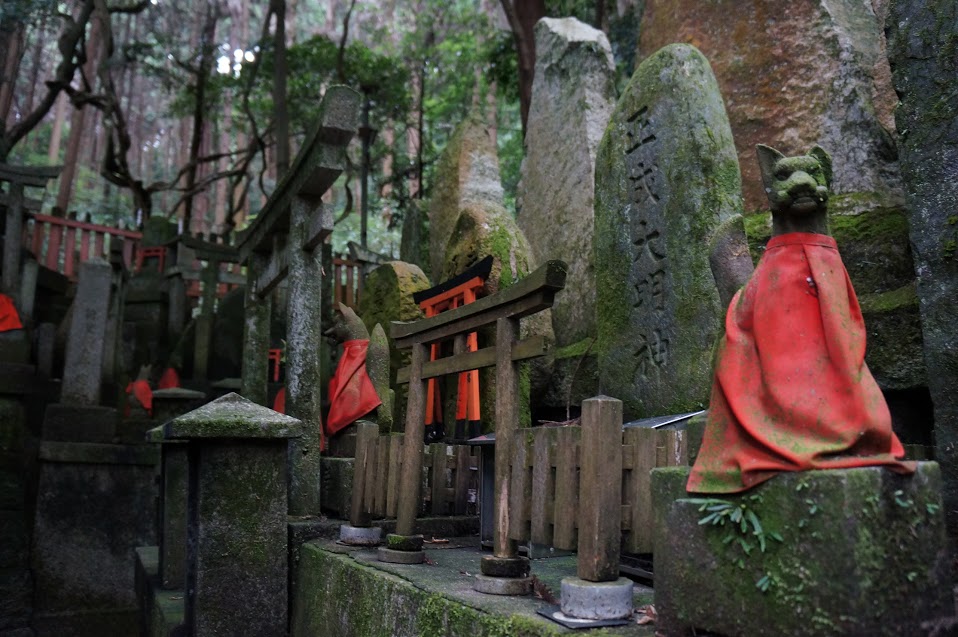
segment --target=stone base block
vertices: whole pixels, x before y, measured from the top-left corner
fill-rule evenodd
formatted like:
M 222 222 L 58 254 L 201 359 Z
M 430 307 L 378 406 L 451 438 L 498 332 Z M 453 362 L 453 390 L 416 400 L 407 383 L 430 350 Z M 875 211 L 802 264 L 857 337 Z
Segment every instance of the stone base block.
M 321 456 L 321 495 L 320 499 L 323 510 L 340 519 L 348 519 L 351 508 L 351 499 L 354 458 L 332 458 L 325 456 Z
M 580 619 L 603 620 L 629 618 L 633 612 L 633 582 L 627 578 L 620 578 L 611 582 L 593 582 L 575 577 L 562 578 L 561 587 L 561 610 L 563 614 Z
M 401 551 L 421 551 L 424 543 L 424 535 L 403 535 L 390 532 L 387 536 L 387 547 L 392 550 Z
M 423 550 L 416 551 L 396 550 L 383 547 L 378 548 L 378 557 L 379 561 L 398 564 L 422 564 L 425 560 L 425 554 Z
M 46 410 L 42 430 L 43 440 L 73 442 L 109 443 L 113 442 L 119 420 L 117 410 L 111 408 L 94 406 L 76 406 L 57 403 L 49 405 Z
M 475 576 L 474 589 L 478 592 L 496 595 L 520 596 L 530 594 L 532 589 L 532 577 L 495 577 L 479 574 Z
M 528 576 L 530 571 L 530 563 L 529 559 L 522 557 L 517 557 L 507 558 L 499 557 L 494 556 L 482 556 L 480 563 L 480 569 L 482 574 L 490 577 L 503 578 L 522 578 Z
M 913 476 L 902 476 L 880 467 L 782 474 L 740 495 L 693 496 L 684 493 L 689 467 L 662 468 L 652 471 L 657 621 L 656 628 L 669 635 L 690 635 L 705 631 L 730 636 L 809 636 L 826 634 L 888 636 L 919 634 L 921 623 L 954 613 L 941 494 L 941 474 L 936 462 L 921 462 Z M 727 518 L 725 524 L 718 523 L 723 511 L 741 511 L 746 530 Z
M 357 527 L 346 524 L 340 526 L 340 542 L 351 545 L 364 546 L 371 546 L 378 545 L 381 541 L 381 537 L 382 533 L 380 527 Z

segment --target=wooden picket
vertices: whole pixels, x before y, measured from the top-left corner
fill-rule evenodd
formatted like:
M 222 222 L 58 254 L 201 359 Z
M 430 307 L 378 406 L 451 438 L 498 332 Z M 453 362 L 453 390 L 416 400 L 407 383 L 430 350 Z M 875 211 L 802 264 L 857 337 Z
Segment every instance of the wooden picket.
M 579 502 L 595 496 L 580 492 L 580 458 L 579 441 L 582 431 L 577 427 L 543 427 L 523 430 L 514 446 L 509 500 L 510 516 L 509 538 L 522 542 L 530 541 L 564 550 L 576 550 L 577 537 Z M 624 533 L 623 551 L 630 553 L 648 553 L 652 551 L 651 469 L 658 467 L 683 465 L 688 463 L 686 436 L 684 431 L 631 427 L 623 430 L 623 484 L 621 529 Z
M 461 445 L 447 445 L 443 443 L 435 443 L 426 446 L 423 465 L 423 500 L 419 511 L 436 516 L 461 515 L 467 513 L 470 491 L 476 492 L 478 485 L 478 456 L 472 447 Z M 402 467 L 402 456 L 403 434 L 376 437 L 370 441 L 366 456 L 369 460 L 360 468 L 358 460 L 353 472 L 362 471 L 363 479 L 361 483 L 363 512 L 374 519 L 391 518 L 397 516 L 399 477 Z

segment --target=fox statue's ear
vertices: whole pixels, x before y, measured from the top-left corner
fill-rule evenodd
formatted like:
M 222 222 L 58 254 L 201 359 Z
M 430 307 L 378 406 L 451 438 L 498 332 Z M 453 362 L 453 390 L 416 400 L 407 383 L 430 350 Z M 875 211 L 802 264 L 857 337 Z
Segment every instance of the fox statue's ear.
M 768 146 L 757 144 L 756 149 L 764 187 L 767 193 L 771 191 L 775 180 L 774 173 L 774 167 L 776 162 L 785 157 L 782 153 Z
M 830 187 L 831 186 L 833 174 L 832 169 L 832 163 L 830 155 L 823 149 L 820 146 L 816 145 L 809 151 L 808 155 L 817 159 L 822 167 L 826 181 L 826 186 Z

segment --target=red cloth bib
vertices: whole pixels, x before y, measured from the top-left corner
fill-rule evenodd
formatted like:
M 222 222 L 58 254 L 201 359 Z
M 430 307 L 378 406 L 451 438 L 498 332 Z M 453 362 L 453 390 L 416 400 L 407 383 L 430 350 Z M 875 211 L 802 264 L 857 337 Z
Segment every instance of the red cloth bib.
M 915 463 L 899 461 L 905 451 L 892 430 L 889 409 L 878 386 L 864 362 L 866 335 L 859 304 L 833 238 L 821 234 L 793 233 L 773 237 L 751 279 L 733 298 L 726 317 L 726 333 L 719 345 L 712 394 L 703 443 L 686 487 L 692 493 L 732 493 L 746 490 L 774 476 L 777 472 L 884 465 L 899 473 L 913 473 Z
M 357 339 L 343 342 L 344 350 L 334 375 L 329 384 L 330 409 L 326 424 L 326 432 L 330 435 L 334 435 L 343 428 L 367 414 L 382 404 L 368 376 L 365 363 L 369 339 Z
M 0 332 L 22 329 L 23 327 L 16 308 L 11 298 L 5 294 L 0 294 Z
M 147 380 L 135 380 L 126 386 L 126 393 L 132 395 L 150 415 L 152 412 L 152 391 Z M 130 406 L 126 405 L 125 416 L 130 416 Z
M 180 388 L 180 380 L 178 374 L 174 368 L 168 366 L 164 371 L 158 382 L 157 387 L 159 389 Z

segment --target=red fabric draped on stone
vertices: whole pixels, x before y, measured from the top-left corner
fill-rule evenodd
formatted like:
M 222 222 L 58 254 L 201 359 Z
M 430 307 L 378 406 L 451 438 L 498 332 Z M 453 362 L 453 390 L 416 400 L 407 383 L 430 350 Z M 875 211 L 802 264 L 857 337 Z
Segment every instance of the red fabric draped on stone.
M 866 334 L 860 307 L 833 238 L 821 234 L 793 233 L 773 237 L 751 279 L 733 298 L 726 319 L 726 333 L 719 345 L 709 413 L 703 443 L 688 482 L 688 492 L 731 493 L 742 491 L 773 477 L 777 472 L 884 465 L 901 474 L 914 472 L 914 463 L 899 461 L 905 451 L 892 430 L 889 411 L 879 387 L 864 362 Z
M 381 404 L 380 400 L 368 376 L 365 363 L 369 339 L 356 339 L 343 342 L 343 352 L 334 375 L 329 384 L 330 409 L 326 424 L 326 432 L 330 435 L 334 435 L 343 428 L 367 414 Z
M 5 294 L 0 294 L 0 332 L 4 332 L 23 328 L 18 312 L 11 298 Z
M 174 368 L 168 366 L 164 371 L 158 382 L 157 387 L 159 389 L 163 389 L 180 388 L 180 380 L 178 374 Z
M 147 380 L 135 380 L 126 386 L 126 393 L 132 395 L 148 413 L 152 414 L 152 391 Z M 129 404 L 125 410 L 125 415 L 129 417 L 130 411 Z

